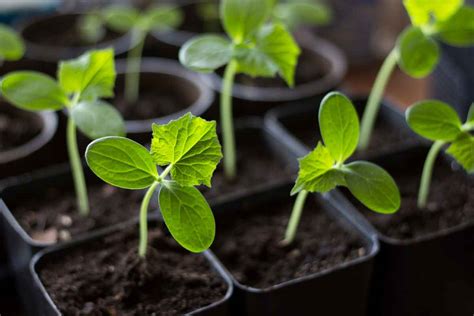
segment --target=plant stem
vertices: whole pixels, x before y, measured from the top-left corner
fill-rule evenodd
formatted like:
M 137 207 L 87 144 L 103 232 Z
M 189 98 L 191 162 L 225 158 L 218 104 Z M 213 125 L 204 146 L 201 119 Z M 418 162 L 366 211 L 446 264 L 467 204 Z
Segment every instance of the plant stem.
M 160 182 L 155 181 L 149 188 L 146 193 L 142 201 L 140 211 L 140 217 L 139 222 L 140 228 L 139 251 L 139 257 L 145 258 L 146 254 L 148 239 L 148 216 L 147 218 L 149 204 L 152 197 L 156 189 Z
M 398 55 L 398 51 L 395 46 L 386 58 L 376 78 L 365 108 L 361 123 L 361 130 L 358 150 L 366 150 L 370 142 L 371 135 L 378 112 L 383 94 L 389 79 L 397 63 Z
M 76 134 L 76 127 L 74 122 L 71 116 L 69 114 L 67 129 L 67 144 L 69 157 L 75 188 L 77 203 L 79 209 L 80 215 L 87 216 L 89 213 L 89 206 L 87 190 L 86 184 L 80 157 L 77 143 Z
M 291 244 L 294 240 L 296 235 L 297 228 L 299 224 L 302 212 L 306 199 L 308 195 L 308 191 L 303 190 L 298 193 L 295 203 L 293 207 L 292 212 L 287 228 L 284 239 L 282 242 L 283 245 L 287 245 Z
M 220 103 L 220 112 L 223 141 L 224 161 L 224 167 L 225 175 L 228 180 L 234 180 L 236 173 L 236 158 L 235 139 L 233 123 L 232 102 L 232 90 L 237 68 L 237 62 L 232 59 L 226 67 L 225 71 Z
M 138 99 L 140 82 L 141 58 L 142 54 L 145 40 L 146 36 L 146 32 L 141 30 L 135 29 L 132 31 L 131 46 L 132 46 L 128 54 L 127 59 L 127 66 L 125 78 L 125 98 L 128 103 L 135 103 Z
M 442 147 L 446 143 L 443 141 L 437 141 L 433 143 L 433 144 L 427 156 L 424 164 L 423 169 L 419 191 L 417 205 L 419 209 L 424 209 L 426 206 L 429 193 L 430 186 L 434 165 L 436 158 Z

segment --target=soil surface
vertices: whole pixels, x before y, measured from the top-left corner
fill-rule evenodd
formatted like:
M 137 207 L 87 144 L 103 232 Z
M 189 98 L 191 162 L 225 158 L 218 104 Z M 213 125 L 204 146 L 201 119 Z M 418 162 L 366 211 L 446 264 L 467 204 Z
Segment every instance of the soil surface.
M 305 276 L 338 266 L 343 263 L 364 256 L 367 252 L 360 239 L 345 231 L 338 223 L 323 212 L 309 195 L 298 230 L 296 240 L 289 246 L 283 248 L 279 244 L 283 238 L 292 208 L 293 200 L 285 199 L 259 205 L 246 205 L 235 211 L 235 215 L 227 218 L 217 219 L 217 232 L 216 239 L 212 248 L 218 257 L 241 284 L 263 289 L 293 279 Z
M 146 260 L 141 259 L 137 254 L 138 240 L 138 228 L 134 227 L 110 235 L 100 240 L 87 243 L 80 247 L 61 255 L 51 256 L 39 265 L 39 275 L 52 299 L 64 315 L 179 315 L 192 311 L 223 299 L 227 290 L 227 286 L 219 275 L 211 269 L 208 263 L 202 255 L 188 253 L 169 237 L 164 237 L 161 228 L 150 228 Z
M 417 208 L 417 197 L 422 168 L 422 160 L 412 168 L 402 169 L 403 167 L 388 170 L 395 179 L 400 189 L 402 197 L 401 209 L 393 215 L 381 215 L 371 212 L 356 201 L 357 206 L 382 234 L 400 240 L 407 240 L 421 237 L 463 224 L 474 221 L 474 180 L 467 177 L 464 171 L 453 172 L 448 163 L 444 163 L 439 159 L 434 171 L 427 208 L 423 210 Z
M 127 221 L 138 216 L 141 200 L 143 195 L 142 191 L 119 189 L 106 184 L 89 185 L 89 200 L 91 212 L 87 217 L 81 216 L 77 210 L 75 194 L 72 188 L 62 189 L 58 187 L 50 187 L 38 196 L 31 196 L 26 199 L 18 199 L 9 204 L 13 213 L 20 224 L 32 238 L 39 241 L 52 243 L 60 241 L 66 241 L 79 234 L 100 228 Z
M 28 142 L 40 133 L 42 128 L 40 119 L 35 114 L 19 110 L 5 103 L 0 103 L 0 152 L 15 148 Z

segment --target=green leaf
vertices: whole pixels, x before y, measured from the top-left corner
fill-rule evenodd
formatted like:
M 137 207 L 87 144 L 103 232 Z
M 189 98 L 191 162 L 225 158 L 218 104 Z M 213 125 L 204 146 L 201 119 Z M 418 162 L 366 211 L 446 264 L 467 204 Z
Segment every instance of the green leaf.
M 432 16 L 438 21 L 442 21 L 447 19 L 453 15 L 463 4 L 464 0 L 404 0 L 403 2 L 412 22 L 416 26 L 423 26 L 429 24 Z
M 81 100 L 91 100 L 103 97 L 112 97 L 114 94 L 113 90 L 116 76 L 114 58 L 114 53 L 112 49 L 105 49 L 103 50 L 96 50 L 90 51 L 82 55 L 78 58 L 61 62 L 59 66 L 58 76 L 61 87 L 68 93 L 81 93 Z
M 95 101 L 85 101 L 81 102 L 72 108 L 70 114 L 79 130 L 92 140 L 107 136 L 125 136 L 125 124 L 119 112 L 111 105 L 103 101 L 97 100 Z
M 336 169 L 333 169 L 335 162 L 327 148 L 319 142 L 316 148 L 307 155 L 299 160 L 299 173 L 294 187 L 291 192 L 291 196 L 303 190 L 311 192 L 326 192 L 332 190 L 338 185 L 344 185 L 344 179 L 340 171 Z
M 0 24 L 0 61 L 2 60 L 15 61 L 21 59 L 25 51 L 25 47 L 23 41 L 19 35 L 11 28 L 5 25 Z
M 20 108 L 31 111 L 56 110 L 64 108 L 69 102 L 66 94 L 56 82 L 55 80 L 48 76 L 37 72 L 25 71 L 11 72 L 3 78 L 1 84 L 1 91 L 4 98 L 14 105 Z
M 474 103 L 472 103 L 468 112 L 466 123 L 470 124 L 474 124 Z
M 434 26 L 440 39 L 448 44 L 455 46 L 469 46 L 474 45 L 474 7 L 464 6 L 448 19 L 444 21 L 439 22 Z
M 183 18 L 183 14 L 179 9 L 174 6 L 170 5 L 161 5 L 149 9 L 140 17 L 138 22 L 138 26 L 145 31 L 154 30 L 160 31 L 161 30 L 168 30 L 176 28 L 182 23 Z
M 207 250 L 211 245 L 215 236 L 215 221 L 211 209 L 199 190 L 194 187 L 181 186 L 177 183 L 173 181 L 163 181 L 159 194 L 159 206 L 165 223 L 174 239 L 182 246 L 189 251 L 196 253 Z
M 437 100 L 428 100 L 419 102 L 409 108 L 405 113 L 407 122 L 411 129 L 421 136 L 434 141 L 438 140 L 445 141 L 453 141 L 461 132 L 461 122 L 455 110 L 445 103 Z
M 347 187 L 356 198 L 367 207 L 372 210 L 379 213 L 388 214 L 394 213 L 399 209 L 401 201 L 400 193 L 396 184 L 392 177 L 382 168 L 372 163 L 362 161 L 358 161 L 346 165 L 343 170 Z
M 286 29 L 284 25 L 278 23 L 264 26 L 257 34 L 255 41 L 255 45 L 241 45 L 237 46 L 235 56 L 238 62 L 238 71 L 252 76 L 273 77 L 278 73 L 287 83 L 290 87 L 294 85 L 294 75 L 298 57 L 301 52 L 297 44 L 290 33 Z
M 463 133 L 459 135 L 455 141 L 448 147 L 447 152 L 455 158 L 457 162 L 465 168 L 467 172 L 472 173 L 474 172 L 474 137 L 467 132 L 463 132 Z
M 239 44 L 250 38 L 267 20 L 272 12 L 273 0 L 222 0 L 220 10 L 221 18 L 224 28 L 229 36 L 232 38 L 235 43 Z
M 319 112 L 319 120 L 321 135 L 325 145 L 329 150 L 331 155 L 337 162 L 342 163 L 353 154 L 357 146 L 359 138 L 359 121 L 357 113 L 352 103 L 347 97 L 340 93 L 336 92 L 330 93 L 322 100 Z
M 161 166 L 172 164 L 171 174 L 173 179 L 181 185 L 188 186 L 203 184 L 210 187 L 212 175 L 217 165 L 222 158 L 221 147 L 216 132 L 216 125 L 215 121 L 209 122 L 203 119 L 189 113 L 176 120 L 174 120 L 165 125 L 159 125 L 153 124 L 153 136 L 151 148 L 151 152 L 155 162 Z
M 232 57 L 233 50 L 232 45 L 228 40 L 222 36 L 216 35 L 202 35 L 194 38 L 185 43 L 180 50 L 179 55 L 180 62 L 186 67 L 194 71 L 206 73 L 211 72 L 223 66 L 229 62 Z
M 100 178 L 105 182 L 117 187 L 128 189 L 143 189 L 148 187 L 159 178 L 156 166 L 150 154 L 146 148 L 139 144 L 127 138 L 114 136 L 110 136 L 96 140 L 89 144 L 86 151 L 86 161 L 91 170 Z
M 136 9 L 122 5 L 113 5 L 108 7 L 103 10 L 103 17 L 107 24 L 112 30 L 123 33 L 128 31 L 135 26 L 139 19 L 139 13 Z
M 77 25 L 82 39 L 88 43 L 96 43 L 104 38 L 106 31 L 103 24 L 102 17 L 98 13 L 92 12 L 87 14 L 81 15 L 78 20 Z
M 430 37 L 425 35 L 420 28 L 410 27 L 403 31 L 400 35 L 397 42 L 397 46 L 399 54 L 398 63 L 401 69 L 409 75 L 415 78 L 421 78 L 426 76 L 431 73 L 439 62 L 439 47 L 435 40 Z
M 278 3 L 273 10 L 273 15 L 277 20 L 282 22 L 290 29 L 294 29 L 301 25 L 325 25 L 329 23 L 331 19 L 331 9 L 325 4 L 312 1 L 294 1 L 296 2 Z

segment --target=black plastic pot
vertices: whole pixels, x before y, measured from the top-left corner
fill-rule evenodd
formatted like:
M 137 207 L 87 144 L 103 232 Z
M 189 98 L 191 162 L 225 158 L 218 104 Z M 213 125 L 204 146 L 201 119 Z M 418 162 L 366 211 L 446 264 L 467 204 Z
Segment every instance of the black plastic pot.
M 474 309 L 474 219 L 458 226 L 428 234 L 422 237 L 402 240 L 389 237 L 374 228 L 380 243 L 380 252 L 376 259 L 370 299 L 370 315 L 376 316 L 381 315 L 387 316 L 396 315 L 417 316 L 421 315 L 440 316 L 447 316 L 470 315 Z M 373 161 L 390 171 L 394 169 L 407 168 L 407 165 L 401 165 L 399 161 L 405 161 L 411 164 L 422 165 L 428 151 L 429 147 L 417 147 L 381 158 Z M 329 195 L 331 200 L 340 207 L 347 209 L 359 220 L 365 221 L 366 225 L 371 225 L 364 216 L 352 207 L 341 192 L 334 191 Z M 455 166 L 447 156 L 443 154 L 439 158 L 444 164 Z
M 264 289 L 256 288 L 242 284 L 227 270 L 233 281 L 235 290 L 232 299 L 233 315 L 362 315 L 366 316 L 368 293 L 374 258 L 379 248 L 375 235 L 368 226 L 356 218 L 349 212 L 337 208 L 320 195 L 311 195 L 307 199 L 313 198 L 320 207 L 344 230 L 353 234 L 362 240 L 366 252 L 364 256 L 323 271 L 281 283 Z M 266 205 L 288 199 L 292 184 L 275 189 L 251 194 L 244 199 L 231 201 L 213 206 L 217 224 L 217 231 L 219 231 L 219 223 L 224 219 L 232 219 L 240 216 L 241 207 L 245 205 L 255 205 L 263 211 Z M 292 213 L 289 208 L 288 216 Z
M 44 43 L 42 35 L 43 29 L 49 29 L 51 33 L 59 29 L 68 29 L 72 32 L 76 26 L 76 20 L 82 13 L 64 13 L 38 17 L 25 22 L 19 26 L 21 35 L 25 41 L 26 49 L 25 57 L 29 59 L 39 61 L 51 63 L 56 63 L 61 60 L 75 58 L 87 51 L 92 49 L 113 47 L 116 55 L 120 55 L 128 51 L 130 46 L 131 37 L 129 33 L 125 34 L 119 34 L 108 30 L 107 33 L 110 38 L 102 41 L 95 45 L 93 44 L 81 46 L 65 46 L 61 42 L 54 45 Z
M 318 122 L 319 102 L 307 103 L 291 104 L 271 110 L 265 115 L 265 125 L 268 130 L 300 156 L 305 155 L 316 146 L 318 140 L 321 140 Z M 386 100 L 384 100 L 380 109 L 376 123 L 388 127 L 403 136 L 400 142 L 387 147 L 379 148 L 375 152 L 370 150 L 365 154 L 361 154 L 366 158 L 382 155 L 398 151 L 405 148 L 415 146 L 422 141 L 418 136 L 409 129 L 406 123 L 405 118 L 401 110 Z M 365 97 L 353 97 L 352 99 L 360 117 L 361 116 L 367 100 Z
M 30 273 L 32 274 L 34 282 L 34 293 L 36 309 L 35 315 L 48 316 L 62 315 L 58 309 L 42 283 L 38 273 L 42 265 L 50 256 L 54 255 L 67 256 L 70 251 L 89 242 L 100 239 L 117 231 L 122 230 L 128 227 L 137 225 L 137 220 L 132 221 L 104 229 L 88 236 L 69 243 L 52 247 L 42 251 L 33 258 L 30 265 Z M 189 313 L 189 315 L 228 315 L 230 311 L 229 300 L 233 292 L 232 282 L 214 256 L 209 252 L 205 252 L 201 255 L 206 258 L 210 266 L 222 279 L 228 285 L 228 289 L 223 299 L 210 305 L 203 307 Z

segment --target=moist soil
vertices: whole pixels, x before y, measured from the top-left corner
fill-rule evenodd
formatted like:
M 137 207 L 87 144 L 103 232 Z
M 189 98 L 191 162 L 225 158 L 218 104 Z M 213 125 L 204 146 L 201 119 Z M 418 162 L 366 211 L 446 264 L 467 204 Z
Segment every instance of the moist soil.
M 16 109 L 11 106 L 4 103 L 0 103 L 0 153 L 20 146 L 31 140 L 41 132 L 42 125 L 37 115 Z
M 48 293 L 63 315 L 179 315 L 192 311 L 223 299 L 227 290 L 227 285 L 217 273 L 212 270 L 203 256 L 187 252 L 168 236 L 164 236 L 162 228 L 151 228 L 149 232 L 149 243 L 146 259 L 142 259 L 137 255 L 138 239 L 138 227 L 125 229 L 98 240 L 88 242 L 77 248 L 45 258 L 39 265 L 39 275 Z
M 309 195 L 303 212 L 295 241 L 289 246 L 284 247 L 279 245 L 283 238 L 292 208 L 292 200 L 288 199 L 276 201 L 262 205 L 254 205 L 245 204 L 240 209 L 232 210 L 235 215 L 216 219 L 218 224 L 216 239 L 212 248 L 218 257 L 240 283 L 244 285 L 264 289 L 294 279 L 310 275 L 325 270 L 330 269 L 363 256 L 367 253 L 361 240 L 345 230 L 334 220 L 321 210 Z
M 403 165 L 399 169 L 389 170 L 399 186 L 402 198 L 401 209 L 393 215 L 380 215 L 370 211 L 360 204 L 354 201 L 368 219 L 383 235 L 400 240 L 409 240 L 418 238 L 460 225 L 474 221 L 474 181 L 461 170 L 453 172 L 448 163 L 439 160 L 434 170 L 427 208 L 422 210 L 417 207 L 417 197 L 422 168 L 422 162 L 411 168 L 402 170 Z
M 61 241 L 66 241 L 82 233 L 130 220 L 138 215 L 143 192 L 141 191 L 119 189 L 106 184 L 89 185 L 88 192 L 91 213 L 87 216 L 81 216 L 76 207 L 76 197 L 72 188 L 65 188 L 52 187 L 47 189 L 38 196 L 30 196 L 26 199 L 15 199 L 10 206 L 15 217 L 26 232 L 35 240 L 50 243 Z

